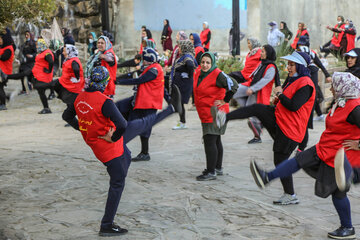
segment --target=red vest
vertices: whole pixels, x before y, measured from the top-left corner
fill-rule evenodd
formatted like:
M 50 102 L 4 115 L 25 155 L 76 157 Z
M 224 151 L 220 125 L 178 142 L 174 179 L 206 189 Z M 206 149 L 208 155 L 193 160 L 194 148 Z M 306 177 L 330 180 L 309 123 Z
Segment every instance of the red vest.
M 33 66 L 32 72 L 35 78 L 39 81 L 41 81 L 47 83 L 51 82 L 53 78 L 53 68 L 51 72 L 52 73 L 46 73 L 44 72 L 44 68 L 50 69 L 49 68 L 49 64 L 45 59 L 45 58 L 47 54 L 51 54 L 53 60 L 54 60 L 54 56 L 51 50 L 47 49 L 46 50 L 42 52 L 36 56 L 35 61 L 34 68 Z
M 210 31 L 210 29 L 207 29 L 203 30 L 200 34 L 200 39 L 202 44 L 204 44 L 204 43 L 207 39 L 207 37 Z M 204 49 L 205 48 L 209 49 L 210 43 L 210 39 L 209 42 L 205 45 Z
M 344 33 L 344 32 L 337 33 L 335 32 L 334 31 L 333 36 L 331 42 L 334 46 L 339 47 L 340 47 L 340 43 L 343 37 Z M 344 24 L 340 26 L 341 29 L 345 29 L 345 24 Z M 336 24 L 334 28 L 338 28 L 338 24 Z
M 284 88 L 283 94 L 287 97 L 291 99 L 293 97 L 297 90 L 307 85 L 311 86 L 313 88 L 312 95 L 308 101 L 295 112 L 289 110 L 281 104 L 280 100 L 275 109 L 276 122 L 279 127 L 284 134 L 290 139 L 296 142 L 301 143 L 305 135 L 310 115 L 312 111 L 314 104 L 315 97 L 316 93 L 314 85 L 312 81 L 309 77 L 301 77 L 291 84 Z
M 102 139 L 98 138 L 98 136 L 103 136 L 107 134 L 110 128 L 116 129 L 114 123 L 108 118 L 104 117 L 101 110 L 104 103 L 109 98 L 105 95 L 98 91 L 92 92 L 88 92 L 82 91 L 77 97 L 74 103 L 75 110 L 78 117 L 79 129 L 86 143 L 90 146 L 93 151 L 95 155 L 100 161 L 104 163 L 122 155 L 124 151 L 123 144 L 123 136 L 117 141 L 113 143 L 108 142 Z
M 347 42 L 347 47 L 346 52 L 348 52 L 354 48 L 355 48 L 355 41 L 356 35 L 348 34 L 346 34 Z
M 316 146 L 317 156 L 322 160 L 329 166 L 334 167 L 334 158 L 338 149 L 340 149 L 344 140 L 360 140 L 360 129 L 355 125 L 348 123 L 346 120 L 349 115 L 354 109 L 356 107 L 360 105 L 360 98 L 357 99 L 348 100 L 344 108 L 338 107 L 334 112 L 333 116 L 328 115 L 326 118 L 326 129 L 322 134 L 319 142 Z M 360 167 L 360 155 L 359 151 L 353 150 L 347 150 L 346 155 L 351 165 L 356 167 Z
M 307 30 L 305 29 L 301 31 L 301 34 L 299 29 L 298 31 L 297 29 L 297 32 L 294 39 L 293 43 L 291 45 L 292 48 L 295 49 L 296 49 L 298 41 L 300 37 L 300 36 L 309 35 Z
M 138 88 L 135 103 L 134 109 L 162 109 L 162 106 L 164 94 L 164 74 L 161 65 L 158 63 L 153 63 L 146 68 L 141 75 L 143 75 L 149 70 L 152 68 L 156 68 L 158 72 L 158 73 L 157 77 L 153 80 L 138 85 Z
M 101 66 L 103 66 L 107 68 L 109 72 L 110 76 L 110 79 L 106 88 L 104 92 L 104 94 L 108 96 L 113 95 L 115 95 L 115 86 L 117 67 L 117 62 L 115 54 L 112 47 L 110 49 L 104 52 L 104 54 L 110 52 L 113 54 L 115 63 L 113 66 L 110 66 L 107 61 L 101 60 Z
M 223 100 L 227 91 L 223 88 L 216 87 L 216 80 L 218 76 L 222 71 L 217 68 L 210 73 L 201 81 L 198 86 L 198 80 L 201 72 L 201 68 L 196 68 L 194 75 L 194 79 L 193 86 L 194 98 L 197 112 L 202 123 L 212 123 L 213 119 L 210 110 L 213 105 L 214 107 L 214 100 Z M 220 107 L 220 111 L 221 110 L 227 113 L 229 112 L 229 104 L 227 103 Z
M 247 54 L 245 62 L 245 65 L 242 71 L 241 72 L 244 78 L 248 81 L 250 80 L 250 76 L 259 65 L 261 61 L 260 57 L 261 53 L 261 48 L 259 48 L 259 50 L 254 55 L 250 56 L 249 57 L 249 53 Z
M 274 78 L 266 85 L 260 90 L 257 93 L 257 103 L 262 104 L 268 105 L 270 104 L 270 100 L 273 84 L 275 80 L 275 76 L 277 75 L 274 75 Z M 253 79 L 253 76 L 252 76 L 250 81 L 243 83 L 242 84 L 242 85 L 250 87 Z M 267 71 L 270 67 L 275 67 L 274 64 L 269 64 L 266 68 L 262 77 L 265 76 L 265 75 Z
M 0 48 L 0 55 L 2 55 L 3 54 L 5 50 L 9 49 L 11 51 L 11 55 L 9 59 L 5 61 L 1 61 L 0 59 L 0 68 L 4 73 L 8 75 L 12 74 L 13 67 L 14 55 L 14 50 L 12 45 L 10 45 L 3 48 Z
M 64 63 L 63 62 L 62 71 L 62 75 L 59 80 L 60 84 L 70 92 L 75 93 L 79 93 L 83 90 L 85 81 L 84 82 L 83 69 L 80 61 L 78 57 L 74 57 Z M 73 60 L 79 64 L 80 68 L 80 78 L 79 82 L 75 82 L 77 83 L 71 81 L 71 78 L 75 78 L 75 76 L 74 72 L 72 68 L 72 64 Z
M 197 46 L 195 49 L 195 59 L 197 59 L 197 55 L 200 53 L 203 54 L 205 52 L 203 47 L 201 46 Z M 197 64 L 200 65 L 200 63 Z

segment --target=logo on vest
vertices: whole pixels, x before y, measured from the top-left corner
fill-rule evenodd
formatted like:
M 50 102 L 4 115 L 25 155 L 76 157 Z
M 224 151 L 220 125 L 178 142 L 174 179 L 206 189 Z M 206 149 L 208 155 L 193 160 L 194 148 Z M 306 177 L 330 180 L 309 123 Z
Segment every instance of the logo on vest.
M 91 110 L 93 110 L 93 108 L 87 103 L 83 101 L 79 101 L 76 106 L 80 113 L 81 112 L 82 114 L 86 114 Z

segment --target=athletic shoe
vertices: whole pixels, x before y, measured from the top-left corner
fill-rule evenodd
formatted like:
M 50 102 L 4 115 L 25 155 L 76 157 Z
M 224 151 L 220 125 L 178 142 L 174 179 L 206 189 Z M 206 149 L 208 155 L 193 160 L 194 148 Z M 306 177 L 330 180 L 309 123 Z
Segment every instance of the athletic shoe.
M 140 153 L 134 158 L 132 158 L 132 161 L 136 162 L 139 161 L 149 161 L 151 159 L 149 153 L 145 154 L 144 153 Z
M 248 144 L 262 143 L 262 142 L 261 138 L 257 138 L 255 137 L 249 141 L 248 140 Z
M 340 148 L 335 155 L 334 164 L 336 183 L 340 191 L 345 191 L 349 189 L 350 187 L 353 176 L 353 172 L 352 168 L 345 155 L 344 148 Z
M 48 114 L 52 113 L 50 109 L 49 108 L 45 108 L 43 109 L 39 112 L 37 113 L 40 114 Z
M 342 226 L 340 227 L 334 231 L 333 232 L 329 232 L 328 235 L 329 238 L 338 239 L 356 239 L 355 231 L 354 227 L 348 228 Z
M 181 122 L 180 122 L 171 129 L 176 130 L 178 130 L 187 129 L 186 124 Z
M 209 172 L 206 168 L 202 173 L 202 174 L 196 177 L 196 180 L 199 181 L 203 181 L 216 180 L 216 172 L 210 173 L 212 172 Z
M 213 125 L 214 123 L 215 127 L 220 128 L 225 125 L 226 121 L 226 113 L 223 111 L 219 110 L 216 106 L 212 106 L 211 109 L 211 114 L 213 118 Z
M 122 235 L 127 233 L 129 231 L 126 229 L 122 228 L 119 226 L 113 223 L 111 227 L 107 228 L 105 228 L 101 227 L 99 232 L 99 236 L 109 237 L 114 236 Z
M 314 117 L 313 120 L 315 121 L 319 121 L 324 122 L 325 118 L 326 117 L 322 114 L 321 116 Z
M 264 189 L 265 187 L 269 182 L 267 174 L 267 172 L 258 167 L 258 166 L 255 161 L 251 161 L 250 164 L 250 169 L 253 177 L 256 183 L 259 188 Z
M 216 177 L 217 176 L 222 176 L 223 174 L 223 168 L 217 169 L 219 168 L 215 168 Z
M 294 195 L 290 195 L 290 194 L 285 193 L 278 199 L 280 200 L 273 201 L 273 204 L 278 205 L 283 205 L 298 204 L 299 202 L 299 201 L 295 194 Z
M 3 105 L 0 105 L 0 111 L 3 110 L 7 110 L 7 108 L 5 104 L 1 104 Z
M 255 138 L 260 139 L 261 137 L 260 138 L 262 131 L 262 124 L 256 121 L 252 120 L 249 119 L 247 122 L 250 129 L 253 131 Z
M 170 103 L 173 107 L 175 112 L 178 112 L 180 116 L 181 115 L 183 110 L 182 108 L 181 101 L 181 94 L 179 88 L 175 85 L 173 85 L 172 88 Z
M 55 98 L 55 94 L 54 93 L 50 93 L 48 97 L 48 100 L 51 100 Z

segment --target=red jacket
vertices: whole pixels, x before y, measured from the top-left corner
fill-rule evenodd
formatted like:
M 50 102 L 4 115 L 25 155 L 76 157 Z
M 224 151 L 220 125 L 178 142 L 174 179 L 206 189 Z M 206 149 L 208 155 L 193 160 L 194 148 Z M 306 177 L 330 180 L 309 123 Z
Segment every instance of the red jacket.
M 110 79 L 108 84 L 104 92 L 104 94 L 108 96 L 113 95 L 115 95 L 115 86 L 117 67 L 117 63 L 116 56 L 113 50 L 113 48 L 110 48 L 110 49 L 104 52 L 104 54 L 110 52 L 113 54 L 115 63 L 113 66 L 110 66 L 107 61 L 101 60 L 101 66 L 103 66 L 107 68 L 109 72 L 110 76 Z
M 344 32 L 338 33 L 334 32 L 333 35 L 331 42 L 334 46 L 339 47 L 340 47 L 340 44 L 344 34 Z M 339 27 L 342 29 L 345 29 L 345 24 L 343 24 Z M 336 24 L 334 28 L 338 28 L 338 24 Z
M 0 48 L 0 55 L 2 55 L 3 54 L 5 50 L 9 49 L 11 51 L 11 55 L 9 59 L 5 61 L 1 61 L 0 59 L 0 68 L 4 73 L 8 75 L 12 74 L 13 68 L 14 54 L 14 50 L 12 45 L 10 45 L 3 48 Z
M 352 34 L 346 33 L 347 43 L 347 47 L 346 52 L 348 52 L 354 48 L 355 48 L 355 41 L 356 35 Z
M 70 92 L 76 93 L 80 93 L 83 90 L 85 81 L 84 80 L 83 69 L 80 61 L 78 57 L 74 57 L 64 63 L 62 67 L 62 75 L 59 80 L 60 84 Z M 72 82 L 71 79 L 76 77 L 72 68 L 72 64 L 73 60 L 79 64 L 80 68 L 80 77 L 79 82 Z
M 162 106 L 164 94 L 164 74 L 161 65 L 158 63 L 153 63 L 146 68 L 141 75 L 143 75 L 149 70 L 152 68 L 156 68 L 158 72 L 158 73 L 157 77 L 153 80 L 138 85 L 138 88 L 135 103 L 134 109 L 162 109 Z
M 291 99 L 293 97 L 297 90 L 307 85 L 311 86 L 313 89 L 312 94 L 309 100 L 295 112 L 289 110 L 279 102 L 276 106 L 275 110 L 276 122 L 279 127 L 284 134 L 290 139 L 296 142 L 301 143 L 305 135 L 310 115 L 313 109 L 315 98 L 316 93 L 314 83 L 310 78 L 305 76 L 300 78 L 296 80 L 292 83 L 284 88 L 283 94 L 287 97 Z
M 53 67 L 52 70 L 50 73 L 46 73 L 44 72 L 44 68 L 50 69 L 49 68 L 49 64 L 45 59 L 46 55 L 49 54 L 51 55 L 53 60 L 54 60 L 54 56 L 51 50 L 47 49 L 46 50 L 36 56 L 35 61 L 34 68 L 33 66 L 32 72 L 35 78 L 39 81 L 46 82 L 44 83 L 49 83 L 52 81 L 53 77 Z
M 270 104 L 270 100 L 273 84 L 274 83 L 276 74 L 275 74 L 273 79 L 266 85 L 260 90 L 257 93 L 257 103 L 262 104 L 268 105 Z M 253 79 L 253 76 L 252 76 L 250 81 L 243 83 L 242 84 L 242 85 L 250 87 Z M 262 77 L 266 74 L 267 70 L 271 67 L 275 67 L 274 64 L 269 64 L 266 68 Z
M 241 73 L 246 80 L 247 81 L 251 80 L 250 79 L 250 76 L 259 65 L 261 61 L 260 57 L 261 53 L 261 48 L 260 47 L 258 51 L 254 55 L 250 56 L 249 57 L 249 53 L 247 54 L 245 62 L 245 65 Z
M 211 32 L 210 29 L 207 29 L 203 30 L 200 34 L 200 39 L 202 44 L 204 44 L 204 43 L 207 39 L 209 32 Z M 204 48 L 205 48 L 209 49 L 210 43 L 210 39 L 207 44 L 206 44 Z
M 102 107 L 105 101 L 110 98 L 98 91 L 93 92 L 89 92 L 83 91 L 77 97 L 74 103 L 75 110 L 78 117 L 79 127 L 84 140 L 91 148 L 96 156 L 100 161 L 104 163 L 122 155 L 124 151 L 123 142 L 123 136 L 117 141 L 113 143 L 108 142 L 103 139 L 98 138 L 98 136 L 103 136 L 107 134 L 110 128 L 116 129 L 115 125 L 110 119 L 105 117 L 102 113 Z
M 194 80 L 193 84 L 194 98 L 197 112 L 202 123 L 212 123 L 213 121 L 210 110 L 213 105 L 214 107 L 214 100 L 223 100 L 227 91 L 223 88 L 216 87 L 216 80 L 218 76 L 222 71 L 217 68 L 210 73 L 201 81 L 198 86 L 198 80 L 201 72 L 201 68 L 196 68 L 194 75 Z M 229 104 L 227 103 L 219 108 L 221 110 L 227 113 L 229 112 Z
M 326 118 L 326 129 L 322 134 L 319 142 L 316 147 L 317 154 L 321 160 L 325 162 L 328 166 L 334 167 L 334 158 L 338 150 L 342 147 L 342 143 L 346 140 L 360 140 L 360 129 L 355 125 L 348 123 L 346 120 L 349 115 L 355 108 L 355 107 L 360 106 L 360 98 L 356 99 L 348 100 L 344 108 L 338 107 L 334 112 L 333 116 L 328 115 Z M 360 156 L 359 151 L 353 150 L 346 150 L 346 155 L 351 165 L 356 167 L 360 167 Z
M 298 31 L 297 29 L 297 32 L 294 39 L 293 43 L 291 45 L 292 48 L 295 49 L 297 48 L 297 44 L 299 40 L 300 36 L 309 35 L 308 31 L 305 29 L 301 31 L 301 34 L 299 29 Z

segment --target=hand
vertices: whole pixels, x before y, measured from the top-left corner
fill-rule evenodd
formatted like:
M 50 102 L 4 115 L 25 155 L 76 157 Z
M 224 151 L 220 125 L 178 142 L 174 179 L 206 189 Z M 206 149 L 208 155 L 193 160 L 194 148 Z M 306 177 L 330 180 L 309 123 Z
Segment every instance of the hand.
M 224 100 L 215 100 L 214 103 L 215 106 L 220 107 L 224 105 L 225 104 L 226 104 Z
M 249 96 L 253 94 L 254 93 L 252 89 L 250 88 L 248 88 L 246 92 L 246 95 Z
M 274 91 L 277 96 L 279 94 L 277 93 L 282 93 L 283 91 L 282 87 L 280 86 L 276 86 L 278 87 L 275 87 Z
M 168 71 L 168 67 L 167 64 L 164 68 L 164 71 L 167 72 Z
M 108 142 L 113 143 L 112 139 L 111 138 L 113 134 L 115 131 L 113 128 L 110 128 L 107 134 L 103 136 L 98 136 L 98 138 L 102 139 Z
M 30 54 L 26 54 L 26 57 L 31 58 L 34 56 Z
M 274 97 L 273 101 L 273 105 L 275 105 L 279 102 L 279 98 L 278 97 Z
M 283 40 L 287 42 L 290 40 L 286 38 Z
M 189 77 L 188 73 L 184 72 L 182 72 L 181 75 L 182 78 L 189 78 Z
M 332 82 L 332 78 L 330 77 L 328 77 L 324 80 L 328 83 L 331 83 Z
M 325 27 L 328 29 L 332 29 L 331 28 L 329 25 Z
M 344 145 L 345 150 L 360 150 L 359 145 L 359 140 L 344 140 L 343 147 Z
M 70 80 L 72 83 L 76 83 L 80 82 L 80 79 L 74 78 L 76 77 L 71 77 Z

